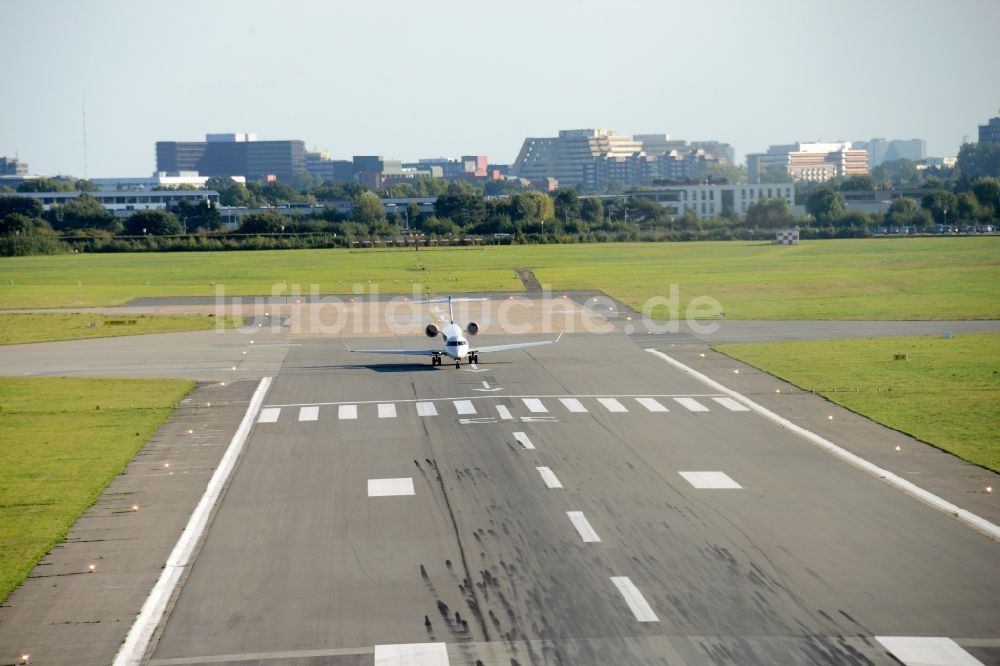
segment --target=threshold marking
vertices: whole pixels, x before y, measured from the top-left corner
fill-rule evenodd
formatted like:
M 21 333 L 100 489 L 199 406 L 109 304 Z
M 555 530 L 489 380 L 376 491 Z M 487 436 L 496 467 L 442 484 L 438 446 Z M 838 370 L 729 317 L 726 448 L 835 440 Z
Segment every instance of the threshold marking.
M 682 471 L 678 473 L 695 488 L 700 489 L 741 489 L 742 487 L 726 474 L 720 471 Z
M 750 411 L 749 408 L 734 400 L 728 397 L 714 397 L 711 399 L 731 411 L 738 412 L 746 412 Z
M 374 651 L 374 666 L 450 666 L 446 643 L 418 643 L 415 644 L 376 645 Z
M 406 478 L 372 479 L 368 479 L 368 497 L 393 496 L 415 495 L 412 477 Z
M 669 410 L 660 402 L 653 398 L 636 398 L 637 402 L 651 412 L 668 412 Z
M 433 402 L 417 402 L 416 405 L 418 416 L 424 417 L 429 416 L 437 416 L 438 413 Z
M 353 420 L 357 419 L 357 404 L 344 404 L 339 406 L 338 411 L 338 419 L 345 420 Z
M 539 399 L 533 398 L 521 398 L 526 407 L 533 413 L 547 413 L 548 410 Z
M 880 643 L 895 657 L 907 666 L 982 666 L 982 663 L 967 652 L 951 639 L 944 637 L 919 637 L 875 636 L 876 640 Z
M 600 542 L 601 540 L 585 517 L 582 511 L 567 511 L 567 515 L 579 534 L 583 541 L 588 543 L 595 542 Z
M 674 398 L 674 400 L 690 411 L 695 412 L 706 412 L 710 410 L 693 398 L 685 397 L 680 398 Z
M 616 413 L 628 412 L 627 408 L 614 398 L 598 398 L 598 402 L 611 412 Z
M 306 406 L 299 409 L 298 421 L 318 421 L 319 406 Z
M 588 411 L 577 398 L 560 398 L 560 402 L 564 405 L 569 412 L 576 413 L 584 413 Z
M 559 489 L 563 487 L 559 480 L 549 467 L 536 467 L 536 469 L 540 474 L 547 487 L 551 489 Z
M 644 597 L 638 589 L 632 582 L 629 577 L 620 577 L 611 577 L 612 582 L 622 595 L 636 619 L 638 622 L 659 622 L 658 618 Z
M 280 415 L 281 408 L 267 408 L 261 410 L 257 422 L 260 423 L 273 423 L 277 421 Z
M 514 432 L 513 435 L 516 441 L 520 444 L 522 448 L 527 449 L 535 449 L 535 447 L 527 436 L 524 432 Z
M 504 405 L 497 404 L 496 407 L 498 413 L 501 420 L 512 420 L 513 418 L 508 408 Z
M 396 408 L 394 403 L 378 403 L 378 418 L 396 418 Z
M 455 400 L 453 403 L 459 415 L 465 415 L 476 414 L 476 410 L 471 400 Z

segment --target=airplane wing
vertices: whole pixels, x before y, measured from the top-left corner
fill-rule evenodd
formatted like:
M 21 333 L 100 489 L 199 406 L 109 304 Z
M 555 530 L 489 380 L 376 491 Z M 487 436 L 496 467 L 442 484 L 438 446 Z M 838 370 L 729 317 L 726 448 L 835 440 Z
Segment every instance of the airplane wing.
M 505 344 L 503 345 L 483 346 L 473 349 L 469 348 L 471 353 L 487 353 L 519 349 L 558 343 L 562 336 L 561 332 L 555 340 L 550 340 L 533 342 Z
M 441 354 L 442 348 L 428 349 L 355 349 L 344 343 L 343 343 L 349 352 L 360 353 L 377 353 L 384 354 L 430 356 Z

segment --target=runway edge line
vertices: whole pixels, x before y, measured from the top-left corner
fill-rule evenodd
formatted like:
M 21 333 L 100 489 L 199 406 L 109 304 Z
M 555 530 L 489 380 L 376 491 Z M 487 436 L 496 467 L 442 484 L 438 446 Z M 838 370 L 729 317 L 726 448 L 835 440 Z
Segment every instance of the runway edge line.
M 272 381 L 272 377 L 263 377 L 250 401 L 247 411 L 197 505 L 173 549 L 159 578 L 152 589 L 113 662 L 113 666 L 140 666 L 153 635 L 160 622 L 184 570 L 190 563 L 192 555 L 208 524 L 208 520 L 244 448 Z
M 884 481 L 910 495 L 941 511 L 952 515 L 968 525 L 1000 541 L 1000 527 L 989 521 L 938 496 L 800 426 L 762 406 L 750 399 L 656 349 L 647 348 L 646 351 L 661 358 L 678 369 L 745 405 L 753 411 L 782 427 L 791 431 L 848 463 Z

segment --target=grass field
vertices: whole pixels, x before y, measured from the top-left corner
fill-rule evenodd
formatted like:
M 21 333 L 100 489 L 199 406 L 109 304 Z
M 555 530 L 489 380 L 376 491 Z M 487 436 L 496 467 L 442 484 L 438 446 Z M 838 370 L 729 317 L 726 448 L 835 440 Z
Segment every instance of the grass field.
M 729 319 L 1000 319 L 1000 301 L 993 288 L 1000 276 L 1000 237 L 806 241 L 795 247 L 752 242 L 671 243 L 532 246 L 383 251 L 313 250 L 201 253 L 76 255 L 0 258 L 0 308 L 116 305 L 140 296 L 213 295 L 218 284 L 230 295 L 267 295 L 278 285 L 299 285 L 307 295 L 312 284 L 322 293 L 368 293 L 376 287 L 382 293 L 409 293 L 414 283 L 433 293 L 522 290 L 513 269 L 532 268 L 541 282 L 555 289 L 599 289 L 639 310 L 650 297 L 668 295 L 669 285 L 679 284 L 682 307 L 697 295 L 716 298 Z
M 62 378 L 0 378 L 0 555 L 0 602 L 23 580 L 37 561 L 54 545 L 61 541 L 72 523 L 97 498 L 101 491 L 127 464 L 171 412 L 174 405 L 192 388 L 194 382 L 175 380 L 137 380 Z
M 807 390 L 814 390 L 830 400 L 881 423 L 911 435 L 978 465 L 1000 472 L 1000 333 L 963 334 L 948 340 L 941 336 L 719 345 L 716 349 Z M 894 360 L 895 354 L 906 354 L 909 360 Z
M 69 313 L 0 313 L 0 345 L 119 336 L 213 329 L 218 319 L 208 316 L 111 316 L 95 314 Z M 223 321 L 223 325 L 232 326 L 232 321 L 228 318 Z

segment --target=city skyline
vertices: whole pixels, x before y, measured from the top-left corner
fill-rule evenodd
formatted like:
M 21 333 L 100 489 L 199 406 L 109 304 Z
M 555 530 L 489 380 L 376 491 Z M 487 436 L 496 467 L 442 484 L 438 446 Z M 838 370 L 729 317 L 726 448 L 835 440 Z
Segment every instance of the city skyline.
M 12 92 L 0 123 L 0 155 L 19 156 L 36 173 L 107 177 L 152 173 L 157 140 L 199 140 L 209 132 L 254 132 L 262 140 L 301 139 L 308 149 L 328 150 L 336 160 L 372 153 L 411 162 L 425 157 L 485 154 L 495 163 L 512 163 L 525 137 L 553 136 L 561 129 L 607 127 L 623 134 L 663 133 L 687 141 L 716 140 L 734 145 L 738 163 L 773 144 L 820 140 L 925 139 L 929 156 L 955 155 L 964 136 L 975 142 L 977 128 L 1000 108 L 993 68 L 1000 50 L 990 31 L 1000 18 L 1000 4 L 986 0 L 963 0 L 949 4 L 846 1 L 830 7 L 776 0 L 752 4 L 724 3 L 708 7 L 642 2 L 538 5 L 517 1 L 499 8 L 471 6 L 449 0 L 420 6 L 388 2 L 380 10 L 298 1 L 278 9 L 261 2 L 133 4 L 126 11 L 108 1 L 68 6 L 53 2 L 0 5 L 0 34 L 16 63 L 0 72 L 0 85 Z M 84 159 L 83 100 L 86 104 L 86 165 Z

